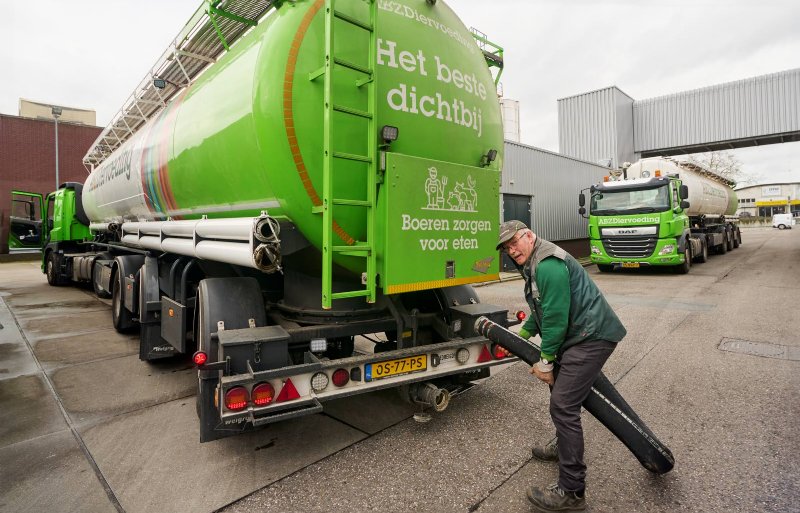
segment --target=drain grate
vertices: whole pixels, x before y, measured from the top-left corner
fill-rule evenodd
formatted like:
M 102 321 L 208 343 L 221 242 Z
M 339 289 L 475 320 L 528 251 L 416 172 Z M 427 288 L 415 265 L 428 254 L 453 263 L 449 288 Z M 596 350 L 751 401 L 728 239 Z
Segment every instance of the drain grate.
M 800 361 L 800 347 L 796 347 L 770 343 L 756 342 L 741 339 L 723 338 L 719 345 L 720 350 L 762 357 L 798 361 Z

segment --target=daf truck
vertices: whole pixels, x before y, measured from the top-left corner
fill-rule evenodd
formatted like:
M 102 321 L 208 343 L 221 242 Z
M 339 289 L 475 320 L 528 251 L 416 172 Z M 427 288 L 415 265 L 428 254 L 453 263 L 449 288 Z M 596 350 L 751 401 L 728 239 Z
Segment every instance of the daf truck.
M 592 185 L 589 190 L 588 231 L 592 261 L 601 272 L 610 272 L 616 269 L 631 269 L 651 267 L 670 267 L 679 273 L 688 273 L 693 262 L 704 263 L 711 253 L 723 254 L 739 246 L 742 240 L 736 212 L 737 200 L 732 181 L 694 164 L 661 157 L 643 159 L 631 165 L 625 165 L 602 182 Z M 580 215 L 586 215 L 586 198 L 584 193 L 579 194 Z

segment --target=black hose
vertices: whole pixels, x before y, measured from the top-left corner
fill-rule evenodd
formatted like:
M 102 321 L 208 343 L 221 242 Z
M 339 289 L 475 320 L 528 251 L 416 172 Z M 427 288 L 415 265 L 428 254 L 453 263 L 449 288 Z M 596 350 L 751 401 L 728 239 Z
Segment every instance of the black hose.
M 601 372 L 595 382 L 588 397 L 583 403 L 584 408 L 613 433 L 634 455 L 648 471 L 658 474 L 663 474 L 674 468 L 674 458 L 670 450 L 662 444 L 622 397 L 605 375 Z M 476 331 L 491 341 L 503 347 L 530 365 L 534 364 L 541 358 L 538 346 L 484 317 L 480 317 L 476 322 Z

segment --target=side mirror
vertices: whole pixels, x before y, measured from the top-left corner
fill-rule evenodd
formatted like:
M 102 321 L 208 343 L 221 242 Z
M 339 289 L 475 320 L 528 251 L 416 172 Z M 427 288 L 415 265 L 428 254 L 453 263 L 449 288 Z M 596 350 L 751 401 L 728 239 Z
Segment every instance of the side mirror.
M 684 185 L 681 185 L 679 191 L 680 199 L 685 200 L 689 197 L 688 190 L 688 186 Z
M 578 210 L 578 212 L 580 215 L 585 217 L 586 211 L 586 210 L 582 205 Z
M 690 202 L 684 199 L 680 201 L 680 207 L 685 210 L 686 208 L 687 210 L 690 206 Z M 681 186 L 684 187 L 686 186 Z
M 585 197 L 584 193 L 580 193 L 579 196 L 579 205 L 580 207 L 584 207 L 585 205 Z

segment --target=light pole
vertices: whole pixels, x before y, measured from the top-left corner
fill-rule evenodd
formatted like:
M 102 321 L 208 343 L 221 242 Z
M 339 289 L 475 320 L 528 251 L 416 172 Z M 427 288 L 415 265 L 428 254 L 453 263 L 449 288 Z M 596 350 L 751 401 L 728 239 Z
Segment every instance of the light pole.
M 52 106 L 51 112 L 54 118 L 55 122 L 55 167 L 56 187 L 56 191 L 59 186 L 59 162 L 58 139 L 58 119 L 62 113 L 62 108 L 57 106 Z

